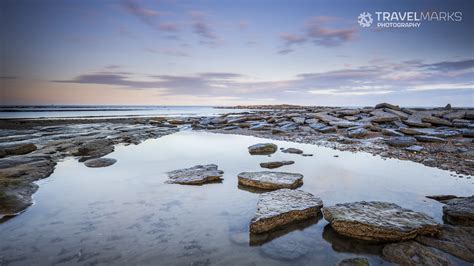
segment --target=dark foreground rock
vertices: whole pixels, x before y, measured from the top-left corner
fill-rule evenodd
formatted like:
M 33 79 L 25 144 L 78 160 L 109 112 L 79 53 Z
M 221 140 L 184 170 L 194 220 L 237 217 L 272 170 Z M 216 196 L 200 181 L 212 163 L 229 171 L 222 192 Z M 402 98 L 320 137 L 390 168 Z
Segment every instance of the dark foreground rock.
M 262 171 L 258 172 L 243 172 L 238 174 L 238 181 L 240 185 L 258 188 L 263 189 L 272 190 L 284 188 L 289 188 L 293 189 L 298 187 L 302 185 L 303 181 L 303 175 L 295 173 L 278 172 L 268 171 Z
M 272 154 L 276 152 L 278 148 L 277 145 L 270 143 L 259 143 L 261 144 L 256 144 L 248 147 L 249 153 L 253 155 L 267 155 Z
M 223 171 L 219 170 L 217 165 L 213 164 L 209 164 L 207 165 L 197 165 L 189 168 L 181 169 L 176 170 L 168 172 L 169 183 L 183 184 L 190 185 L 200 185 L 206 183 L 218 181 L 222 179 Z
M 300 190 L 280 189 L 272 192 L 262 193 L 259 197 L 256 213 L 250 223 L 250 233 L 263 233 L 297 221 L 303 220 L 317 216 L 324 203 L 318 198 L 309 193 Z
M 374 201 L 370 202 L 360 202 L 337 204 L 331 207 L 326 207 L 322 210 L 324 217 L 335 231 L 342 235 L 364 240 L 382 242 L 392 242 L 412 239 L 419 235 L 436 235 L 440 233 L 440 225 L 435 222 L 432 218 L 425 214 L 406 209 L 392 203 Z
M 362 258 L 356 257 L 358 258 L 352 258 L 344 259 L 335 264 L 335 266 L 368 266 L 370 265 L 368 259 L 366 258 Z
M 32 143 L 29 143 L 25 144 L 13 145 L 9 145 L 2 147 L 0 147 L 0 158 L 5 156 L 12 155 L 20 155 L 27 154 L 36 150 L 37 148 L 38 147 L 34 144 Z
M 402 265 L 410 266 L 427 265 L 455 265 L 444 254 L 434 249 L 425 246 L 418 243 L 414 241 L 409 241 L 407 242 L 397 243 L 386 245 L 383 250 L 383 255 L 384 259 L 397 264 Z
M 443 217 L 445 221 L 451 224 L 458 225 L 470 226 L 474 226 L 474 196 L 463 198 L 458 198 L 447 201 L 445 206 L 443 206 Z
M 439 237 L 435 237 L 417 236 L 416 241 L 425 245 L 441 250 L 445 252 L 453 255 L 467 262 L 474 263 L 474 227 L 455 226 L 447 225 L 443 225 L 441 233 Z
M 105 167 L 110 166 L 116 163 L 117 160 L 116 159 L 108 158 L 99 158 L 95 159 L 91 159 L 84 162 L 84 165 L 88 167 L 93 168 Z
M 260 166 L 263 168 L 267 168 L 272 169 L 280 167 L 286 165 L 290 165 L 296 163 L 293 161 L 275 161 L 271 162 L 266 162 L 260 163 Z

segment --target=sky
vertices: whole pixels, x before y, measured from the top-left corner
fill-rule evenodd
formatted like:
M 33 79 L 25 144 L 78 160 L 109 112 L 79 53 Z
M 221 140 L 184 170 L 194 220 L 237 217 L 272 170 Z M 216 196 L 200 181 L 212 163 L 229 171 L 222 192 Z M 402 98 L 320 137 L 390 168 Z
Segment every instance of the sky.
M 212 105 L 289 104 L 335 106 L 370 106 L 384 101 L 405 106 L 443 106 L 450 102 L 453 106 L 474 107 L 474 0 L 434 1 L 385 1 L 249 0 L 191 1 L 169 0 L 86 0 L 82 1 L 36 0 L 1 0 L 0 8 L 0 105 L 96 105 Z M 462 12 L 462 21 L 423 21 L 418 28 L 378 28 L 376 12 Z M 370 27 L 359 26 L 358 17 L 362 12 L 370 12 L 374 22 Z

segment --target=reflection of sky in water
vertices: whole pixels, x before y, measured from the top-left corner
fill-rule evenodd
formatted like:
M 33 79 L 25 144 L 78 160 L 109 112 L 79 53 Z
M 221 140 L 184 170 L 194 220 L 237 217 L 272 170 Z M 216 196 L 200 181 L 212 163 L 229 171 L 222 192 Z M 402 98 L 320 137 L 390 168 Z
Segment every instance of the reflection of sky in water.
M 440 222 L 442 204 L 425 198 L 428 194 L 445 194 L 468 195 L 473 193 L 472 179 L 462 179 L 450 176 L 448 172 L 405 161 L 385 160 L 363 153 L 353 154 L 310 145 L 273 141 L 281 147 L 295 147 L 314 154 L 312 158 L 278 152 L 270 157 L 248 155 L 247 146 L 263 141 L 253 137 L 226 135 L 187 131 L 149 141 L 137 146 L 121 146 L 108 156 L 119 161 L 109 168 L 87 168 L 73 160 L 67 160 L 59 164 L 53 176 L 40 182 L 41 187 L 34 197 L 36 203 L 23 214 L 0 225 L 0 261 L 21 264 L 80 263 L 150 264 L 159 265 L 199 263 L 232 264 L 268 263 L 331 264 L 342 258 L 360 255 L 370 257 L 373 263 L 381 262 L 377 255 L 381 247 L 364 245 L 335 235 L 324 219 L 307 221 L 267 235 L 249 237 L 248 224 L 255 210 L 258 194 L 238 188 L 236 175 L 242 171 L 262 170 L 258 163 L 273 160 L 294 160 L 296 164 L 283 167 L 275 170 L 301 173 L 305 175 L 303 189 L 322 198 L 326 206 L 337 203 L 361 200 L 381 200 L 393 202 L 405 207 L 428 213 Z M 194 186 L 165 184 L 165 171 L 214 162 L 225 172 L 223 183 Z

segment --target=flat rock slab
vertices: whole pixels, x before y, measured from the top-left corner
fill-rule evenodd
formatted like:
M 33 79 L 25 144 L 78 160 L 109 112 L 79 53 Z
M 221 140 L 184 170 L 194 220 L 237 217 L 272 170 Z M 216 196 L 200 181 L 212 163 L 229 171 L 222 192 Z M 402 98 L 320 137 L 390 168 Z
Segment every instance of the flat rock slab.
M 169 183 L 183 184 L 194 185 L 199 185 L 210 182 L 218 181 L 222 179 L 223 171 L 219 170 L 217 165 L 213 164 L 209 164 L 207 165 L 197 165 L 189 168 L 181 169 L 176 170 L 168 172 Z
M 84 165 L 88 167 L 93 168 L 105 167 L 110 166 L 116 163 L 117 160 L 116 159 L 108 158 L 99 158 L 95 159 L 91 159 L 84 162 Z
M 262 189 L 267 189 L 272 190 L 284 188 L 291 188 L 293 189 L 299 187 L 303 182 L 303 175 L 295 173 L 278 172 L 266 171 L 261 171 L 259 172 L 243 172 L 238 175 L 238 180 L 239 184 L 247 186 L 254 187 Z
M 394 137 L 386 141 L 388 145 L 395 147 L 408 147 L 417 144 L 417 140 L 413 137 L 403 136 L 401 137 Z
M 470 226 L 474 226 L 474 195 L 469 197 L 452 199 L 446 202 L 446 204 L 443 208 L 443 212 L 444 216 L 443 217 L 445 221 L 451 224 L 458 225 Z
M 37 148 L 37 146 L 35 144 L 31 143 L 26 143 L 28 144 L 11 145 L 0 147 L 0 158 L 7 155 L 20 155 L 27 154 L 36 150 Z
M 320 211 L 323 205 L 322 200 L 307 192 L 300 190 L 281 189 L 274 191 L 260 194 L 257 206 L 257 210 L 255 215 L 250 222 L 250 233 L 262 233 L 267 232 L 279 227 L 298 221 L 304 220 L 312 217 L 316 217 Z
M 425 214 L 406 209 L 392 203 L 375 201 L 371 202 L 360 201 L 351 203 L 337 204 L 335 206 L 323 208 L 324 217 L 335 231 L 342 235 L 364 240 L 380 242 L 387 242 L 402 241 L 412 239 L 419 235 L 437 235 L 440 231 L 440 225 L 433 219 Z
M 368 260 L 369 259 L 365 258 L 355 257 L 357 258 L 352 258 L 344 259 L 338 262 L 335 266 L 368 266 L 370 265 Z
M 432 247 L 448 253 L 468 262 L 474 263 L 474 227 L 455 226 L 447 225 L 443 225 L 442 231 L 439 237 L 435 238 L 434 237 L 418 236 L 416 239 L 416 241 L 424 245 Z
M 386 245 L 383 250 L 383 255 L 384 259 L 397 264 L 407 266 L 430 265 L 454 265 L 443 253 L 429 247 L 420 244 L 414 241 L 409 241 L 407 242 L 397 243 Z
M 285 153 L 299 154 L 303 154 L 303 151 L 299 149 L 295 148 L 286 148 L 288 149 L 283 149 L 282 152 Z
M 263 168 L 267 168 L 272 169 L 280 167 L 286 165 L 290 165 L 296 163 L 293 161 L 275 161 L 271 162 L 266 162 L 260 163 L 260 166 Z
M 277 145 L 270 143 L 260 143 L 248 147 L 248 150 L 250 154 L 255 155 L 267 155 L 275 153 L 277 151 L 278 147 Z

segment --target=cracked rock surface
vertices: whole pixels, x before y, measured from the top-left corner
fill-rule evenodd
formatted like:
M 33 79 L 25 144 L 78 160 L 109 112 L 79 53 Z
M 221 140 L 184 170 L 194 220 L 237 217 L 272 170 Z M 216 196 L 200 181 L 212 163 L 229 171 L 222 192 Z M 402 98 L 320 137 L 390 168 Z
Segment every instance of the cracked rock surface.
M 371 202 L 362 201 L 358 202 L 340 204 L 330 207 L 326 207 L 322 210 L 324 217 L 335 231 L 342 235 L 364 240 L 380 242 L 391 242 L 402 241 L 412 239 L 419 235 L 436 235 L 440 233 L 440 225 L 433 219 L 426 214 L 405 209 L 393 203 L 373 201 Z
M 239 184 L 252 187 L 263 189 L 273 190 L 283 188 L 296 188 L 302 185 L 303 181 L 303 174 L 281 172 L 265 171 L 261 171 L 259 172 L 243 172 L 238 174 L 238 180 Z
M 293 222 L 307 219 L 312 217 L 316 217 L 323 205 L 322 200 L 307 192 L 300 190 L 280 189 L 275 191 L 263 193 L 259 196 L 256 212 L 250 223 L 250 233 L 263 233 Z
M 218 181 L 222 179 L 223 172 L 222 170 L 218 170 L 218 166 L 214 164 L 210 164 L 206 165 L 197 165 L 189 168 L 181 169 L 176 170 L 168 172 L 169 183 L 183 184 L 194 185 L 200 185 L 205 183 Z

